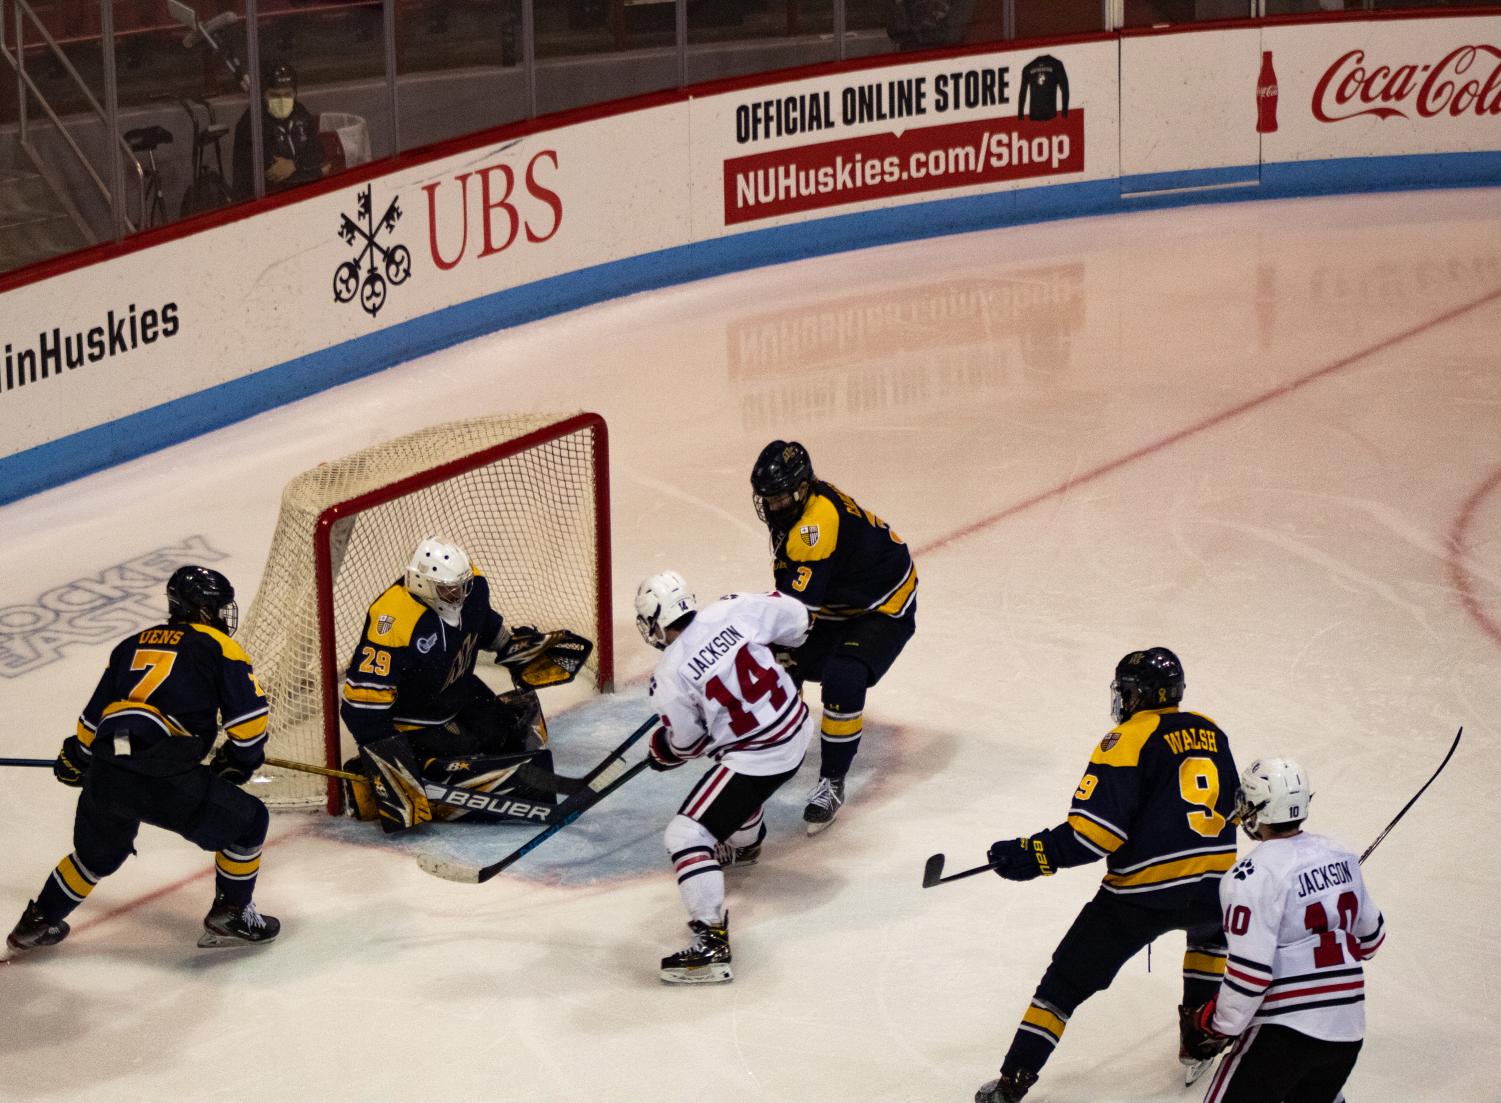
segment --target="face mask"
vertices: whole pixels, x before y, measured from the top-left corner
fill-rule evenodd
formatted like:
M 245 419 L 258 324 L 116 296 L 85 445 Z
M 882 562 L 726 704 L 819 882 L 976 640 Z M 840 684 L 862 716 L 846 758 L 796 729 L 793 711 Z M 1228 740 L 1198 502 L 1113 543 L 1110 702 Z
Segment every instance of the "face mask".
M 267 97 L 267 110 L 272 117 L 278 120 L 284 120 L 292 114 L 295 103 L 295 98 L 291 96 L 272 95 Z

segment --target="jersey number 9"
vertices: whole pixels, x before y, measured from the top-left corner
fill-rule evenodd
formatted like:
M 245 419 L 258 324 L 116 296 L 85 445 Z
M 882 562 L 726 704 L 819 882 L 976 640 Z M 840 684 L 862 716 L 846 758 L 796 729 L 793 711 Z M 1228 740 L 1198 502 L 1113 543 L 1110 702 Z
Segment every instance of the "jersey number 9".
M 1227 823 L 1226 818 L 1215 810 L 1220 793 L 1220 781 L 1217 768 L 1213 760 L 1205 757 L 1196 756 L 1183 759 L 1179 768 L 1180 795 L 1185 802 L 1201 809 L 1187 813 L 1188 826 L 1196 833 L 1207 838 L 1218 838 Z

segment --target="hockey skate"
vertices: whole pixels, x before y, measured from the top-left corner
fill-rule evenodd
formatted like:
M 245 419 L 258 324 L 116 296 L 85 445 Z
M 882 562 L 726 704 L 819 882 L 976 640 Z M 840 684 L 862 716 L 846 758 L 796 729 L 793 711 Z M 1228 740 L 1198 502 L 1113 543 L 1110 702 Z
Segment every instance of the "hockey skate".
M 1019 1069 L 1009 1073 L 1003 1072 L 999 1078 L 986 1082 L 975 1094 L 975 1103 L 1019 1103 L 1038 1079 L 1037 1074 L 1028 1070 Z
M 664 983 L 677 984 L 718 983 L 732 981 L 731 952 L 728 937 L 728 915 L 718 927 L 698 920 L 689 921 L 689 926 L 695 936 L 693 943 L 687 948 L 661 960 L 660 978 Z
M 756 864 L 760 856 L 762 844 L 766 837 L 767 832 L 764 822 L 755 841 L 745 846 L 736 846 L 726 840 L 716 844 L 715 853 L 716 859 L 722 868 L 743 868 Z
M 217 895 L 214 904 L 204 921 L 204 932 L 196 944 L 202 948 L 212 948 L 270 943 L 278 936 L 281 925 L 277 917 L 260 915 L 253 902 L 240 906 L 229 903 Z
M 5 959 L 9 959 L 36 948 L 55 945 L 67 937 L 71 927 L 64 921 L 49 922 L 34 901 L 30 901 L 15 927 L 7 936 Z
M 809 795 L 803 815 L 808 835 L 814 835 L 824 830 L 831 825 L 845 800 L 845 782 L 843 778 L 833 779 L 821 777 Z
M 1183 1033 L 1183 1023 L 1191 1020 L 1195 1009 L 1180 1004 L 1179 1008 L 1180 1028 L 1180 1044 L 1178 1058 L 1184 1070 L 1184 1086 L 1191 1086 L 1205 1074 L 1213 1063 L 1216 1055 L 1203 1058 L 1197 1058 L 1189 1052 Z

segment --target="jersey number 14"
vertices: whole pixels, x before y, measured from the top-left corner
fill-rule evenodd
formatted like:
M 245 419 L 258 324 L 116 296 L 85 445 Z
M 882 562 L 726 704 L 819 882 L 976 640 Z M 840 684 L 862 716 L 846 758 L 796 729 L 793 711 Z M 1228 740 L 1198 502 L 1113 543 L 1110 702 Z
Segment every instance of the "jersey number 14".
M 747 647 L 741 647 L 735 654 L 734 663 L 735 679 L 738 683 L 739 694 L 734 694 L 718 674 L 708 680 L 704 688 L 705 695 L 728 711 L 730 729 L 735 736 L 743 736 L 754 730 L 761 723 L 743 706 L 753 705 L 769 695 L 772 709 L 780 710 L 787 700 L 787 691 L 781 684 L 778 670 L 760 665 Z

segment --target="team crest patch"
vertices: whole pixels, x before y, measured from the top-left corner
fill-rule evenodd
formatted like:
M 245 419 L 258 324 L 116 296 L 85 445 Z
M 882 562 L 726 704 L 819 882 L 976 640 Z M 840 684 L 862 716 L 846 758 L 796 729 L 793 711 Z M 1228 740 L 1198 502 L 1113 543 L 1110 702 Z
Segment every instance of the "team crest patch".
M 815 547 L 820 538 L 820 527 L 816 524 L 804 525 L 799 528 L 799 534 L 808 547 Z
M 1243 881 L 1254 872 L 1254 865 L 1252 859 L 1246 858 L 1237 863 L 1232 872 L 1234 879 Z
M 381 614 L 378 618 L 375 632 L 379 635 L 383 635 L 388 633 L 394 625 L 394 618 L 388 615 Z
M 1112 731 L 1103 738 L 1100 745 L 1101 752 L 1109 752 L 1119 742 L 1120 736 L 1118 732 Z
M 436 633 L 432 635 L 418 639 L 415 645 L 419 653 L 424 654 L 428 654 L 437 643 L 438 637 Z

